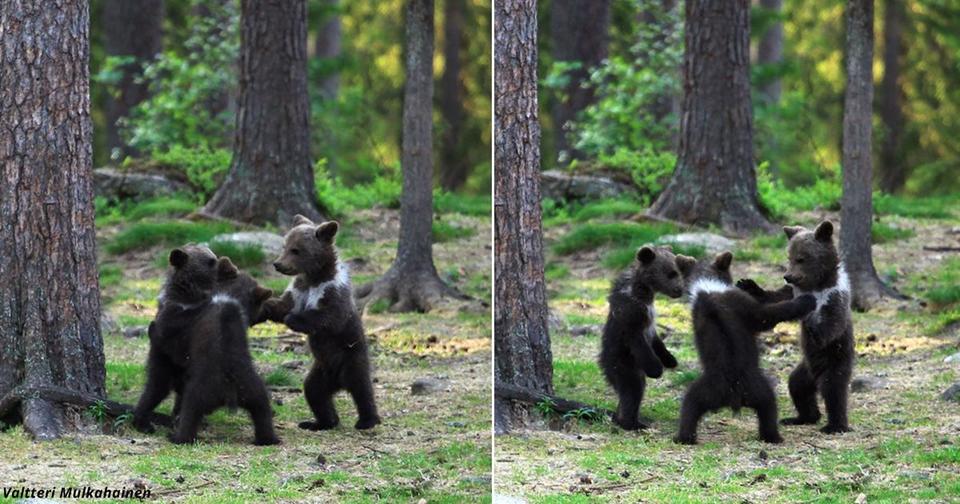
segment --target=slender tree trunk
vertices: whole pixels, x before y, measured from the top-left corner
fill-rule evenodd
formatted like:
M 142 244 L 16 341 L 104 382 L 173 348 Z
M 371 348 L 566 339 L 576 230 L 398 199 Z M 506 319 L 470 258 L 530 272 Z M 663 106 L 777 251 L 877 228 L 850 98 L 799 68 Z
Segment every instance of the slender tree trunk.
M 231 168 L 224 182 L 204 208 L 206 213 L 243 222 L 289 224 L 298 212 L 314 220 L 322 220 L 316 201 L 313 170 L 309 152 L 309 105 L 307 93 L 306 58 L 306 15 L 305 0 L 289 0 L 269 2 L 257 0 L 241 0 L 241 19 L 240 92 Z
M 749 64 L 749 26 L 750 4 L 748 0 L 717 2 L 706 0 L 690 0 L 686 2 L 684 73 L 684 95 L 677 166 L 670 182 L 651 209 L 653 214 L 688 223 L 716 224 L 727 230 L 740 233 L 761 229 L 769 230 L 771 226 L 759 210 L 753 150 L 752 110 L 750 98 Z
M 460 55 L 464 45 L 464 0 L 445 0 L 444 53 L 444 71 L 441 81 L 441 111 L 445 127 L 441 144 L 441 170 L 440 183 L 443 188 L 450 191 L 458 190 L 465 183 L 471 168 L 464 154 L 461 142 L 466 113 L 464 109 L 463 97 L 464 93 L 461 77 L 462 67 Z
M 879 279 L 872 260 L 872 238 L 871 233 L 873 212 L 872 201 L 872 119 L 873 85 L 872 67 L 874 39 L 873 19 L 874 15 L 873 0 L 849 0 L 847 4 L 846 21 L 846 72 L 847 80 L 844 101 L 843 128 L 843 188 L 840 239 L 841 254 L 851 281 L 853 308 L 865 311 L 882 295 L 889 291 Z
M 673 21 L 674 12 L 677 8 L 677 0 L 664 0 L 652 1 L 644 2 L 647 7 L 640 11 L 638 22 L 652 26 L 658 35 L 653 39 L 652 51 L 660 52 L 668 48 L 674 35 L 675 25 Z M 680 117 L 681 103 L 681 97 L 679 93 L 664 93 L 654 99 L 650 108 L 650 114 L 659 122 L 663 121 L 672 114 L 676 118 Z M 678 140 L 677 130 L 675 126 L 671 128 L 671 145 L 675 150 Z M 645 54 L 637 64 L 642 67 L 648 64 L 654 55 Z M 669 70 L 673 74 L 680 75 L 681 69 L 679 65 Z
M 17 396 L 16 387 L 58 386 L 103 398 L 105 376 L 103 346 L 100 331 L 100 307 L 95 249 L 92 173 L 92 134 L 89 86 L 89 3 L 85 0 L 63 0 L 56 2 L 7 2 L 0 9 L 0 116 L 0 163 L 4 178 L 0 190 L 0 401 Z M 16 400 L 20 408 L 4 421 L 20 420 L 28 432 L 38 439 L 54 439 L 72 427 L 79 416 L 69 415 L 62 405 L 37 396 Z
M 538 392 L 552 394 L 552 360 L 547 320 L 548 314 L 545 284 L 542 237 L 540 177 L 540 129 L 538 120 L 537 71 L 537 0 L 498 0 L 495 5 L 495 240 L 495 384 L 515 385 Z M 522 408 L 503 399 L 495 399 L 495 430 L 501 434 L 523 419 Z
M 763 35 L 758 46 L 758 63 L 762 65 L 772 65 L 782 63 L 783 59 L 784 27 L 782 21 L 776 21 Z M 778 77 L 763 86 L 760 91 L 764 99 L 771 103 L 779 102 L 781 94 L 781 79 Z M 760 5 L 764 8 L 777 14 L 781 13 L 783 0 L 761 0 Z
M 106 105 L 107 125 L 107 145 L 113 159 L 120 160 L 124 156 L 134 154 L 132 150 L 126 146 L 120 135 L 118 120 L 128 117 L 131 109 L 148 97 L 148 83 L 135 81 L 143 72 L 143 63 L 155 57 L 162 49 L 162 22 L 164 18 L 164 0 L 105 0 L 103 15 L 104 44 L 106 52 L 109 56 L 131 57 L 135 60 L 120 67 L 121 77 L 117 87 L 118 95 L 108 94 Z
M 881 146 L 879 163 L 880 171 L 880 188 L 887 193 L 894 193 L 902 189 L 907 177 L 907 171 L 902 153 L 902 144 L 906 120 L 903 110 L 903 90 L 900 84 L 901 62 L 904 55 L 903 33 L 906 14 L 902 0 L 886 0 L 883 31 L 884 43 L 884 73 L 880 88 L 879 113 L 885 127 L 885 134 Z
M 326 14 L 320 27 L 315 42 L 315 56 L 322 60 L 333 60 L 339 58 L 341 54 L 342 29 L 340 16 L 338 12 L 339 0 L 325 0 L 326 5 L 324 10 Z M 336 100 L 339 92 L 339 72 L 331 72 L 321 77 L 319 85 L 325 100 Z
M 206 2 L 194 4 L 193 15 L 198 18 L 207 19 L 214 28 L 205 34 L 208 40 L 222 41 L 230 32 L 225 27 L 235 22 L 234 16 L 237 6 L 234 0 L 211 0 Z M 235 112 L 237 97 L 237 87 L 233 85 L 214 94 L 207 99 L 204 104 L 209 117 L 214 118 L 227 111 Z M 224 140 L 235 133 L 229 130 Z M 235 66 L 232 73 L 237 74 L 237 70 Z
M 432 255 L 433 185 L 432 126 L 434 29 L 434 0 L 407 0 L 405 37 L 406 41 L 405 59 L 406 79 L 404 90 L 402 152 L 403 184 L 402 188 L 400 233 L 396 258 L 390 269 L 377 281 L 357 290 L 358 304 L 362 307 L 382 299 L 389 301 L 391 311 L 429 311 L 445 296 L 467 299 L 464 295 L 444 283 L 437 274 Z
M 570 81 L 563 92 L 564 98 L 557 101 L 553 109 L 553 114 L 556 148 L 561 159 L 570 158 L 580 158 L 582 154 L 572 149 L 567 137 L 568 130 L 567 123 L 575 119 L 577 114 L 594 101 L 594 92 L 591 87 L 582 85 L 589 79 L 589 71 L 607 57 L 609 41 L 610 7 L 610 0 L 553 0 L 551 11 L 551 34 L 553 46 L 553 55 L 556 62 L 580 62 L 580 69 L 569 72 Z

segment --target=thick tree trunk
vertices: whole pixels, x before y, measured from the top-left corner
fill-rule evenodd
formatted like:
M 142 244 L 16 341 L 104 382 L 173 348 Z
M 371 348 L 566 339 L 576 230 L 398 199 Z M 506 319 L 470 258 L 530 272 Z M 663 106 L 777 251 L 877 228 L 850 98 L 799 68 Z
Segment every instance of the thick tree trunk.
M 309 145 L 309 105 L 307 93 L 306 58 L 306 17 L 305 0 L 289 0 L 269 2 L 254 0 L 241 0 L 241 19 L 240 92 L 231 168 L 224 182 L 205 207 L 206 214 L 257 224 L 270 223 L 289 225 L 296 214 L 302 214 L 314 220 L 323 220 L 317 205 Z
M 557 101 L 553 109 L 553 114 L 556 149 L 561 159 L 582 157 L 569 143 L 567 123 L 575 119 L 577 114 L 594 101 L 594 92 L 592 88 L 582 85 L 588 80 L 590 69 L 597 66 L 608 55 L 610 14 L 610 0 L 553 0 L 551 11 L 551 34 L 553 46 L 553 54 L 555 62 L 579 62 L 582 66 L 577 70 L 569 72 L 570 81 L 563 92 L 564 98 Z
M 782 21 L 777 21 L 764 33 L 758 45 L 757 62 L 762 65 L 771 65 L 780 64 L 783 60 L 784 27 Z M 779 102 L 781 94 L 781 79 L 778 77 L 764 85 L 760 90 L 761 94 L 765 100 L 771 103 Z M 761 0 L 759 5 L 772 12 L 781 13 L 783 0 Z
M 906 120 L 903 110 L 903 90 L 899 82 L 901 73 L 901 60 L 904 55 L 903 33 L 906 14 L 901 0 L 886 0 L 883 31 L 884 43 L 884 73 L 880 88 L 879 112 L 885 128 L 885 135 L 881 145 L 879 162 L 880 174 L 880 188 L 886 193 L 894 193 L 902 189 L 907 177 L 907 171 L 902 154 L 902 142 Z
M 164 0 L 105 0 L 103 11 L 104 48 L 109 56 L 133 57 L 134 61 L 122 66 L 120 70 L 122 75 L 117 86 L 117 95 L 109 94 L 106 101 L 107 129 L 107 145 L 112 157 L 114 152 L 121 158 L 134 153 L 124 144 L 116 121 L 129 116 L 131 109 L 148 97 L 148 83 L 135 81 L 142 73 L 144 63 L 157 55 L 162 49 L 162 24 L 164 17 Z
M 552 359 L 547 321 L 548 314 L 545 284 L 542 237 L 540 177 L 540 129 L 538 120 L 537 71 L 537 5 L 535 0 L 497 0 L 495 10 L 495 257 L 495 383 L 513 385 L 552 395 Z M 495 399 L 495 429 L 499 434 L 523 419 L 523 408 L 503 399 Z
M 62 0 L 58 2 L 9 2 L 0 9 L 0 111 L 0 162 L 4 178 L 0 190 L 0 400 L 0 404 L 19 387 L 57 386 L 104 398 L 104 355 L 99 323 L 101 310 L 96 267 L 92 174 L 92 134 L 89 86 L 89 3 L 85 0 Z M 53 439 L 72 427 L 77 418 L 68 415 L 61 404 L 35 395 L 20 398 L 18 413 L 4 420 L 22 420 L 25 429 L 38 439 Z
M 440 183 L 443 188 L 450 191 L 458 190 L 465 183 L 471 167 L 463 153 L 462 142 L 462 135 L 466 113 L 463 101 L 464 92 L 461 77 L 462 66 L 461 54 L 464 44 L 464 20 L 465 0 L 445 0 L 444 50 L 444 72 L 441 79 L 440 104 L 444 125 L 444 131 L 441 143 L 441 166 Z
M 888 292 L 878 277 L 873 264 L 871 231 L 873 214 L 872 199 L 872 119 L 873 85 L 872 68 L 874 37 L 873 20 L 874 13 L 873 0 L 849 0 L 847 4 L 846 21 L 846 72 L 847 80 L 844 101 L 843 128 L 843 188 L 840 239 L 840 249 L 851 282 L 853 308 L 865 311 L 882 295 Z
M 679 221 L 698 224 L 716 224 L 727 230 L 740 233 L 756 230 L 769 230 L 771 226 L 759 210 L 753 150 L 753 131 L 749 73 L 749 26 L 750 4 L 748 0 L 717 2 L 705 0 L 686 1 L 684 75 L 684 95 L 677 166 L 670 182 L 651 209 L 653 214 Z
M 326 14 L 318 31 L 315 43 L 315 57 L 324 60 L 333 60 L 339 58 L 341 54 L 342 29 L 340 16 L 338 12 L 339 0 L 325 0 L 324 10 Z M 339 92 L 339 72 L 332 72 L 322 76 L 318 84 L 325 100 L 336 100 Z
M 434 28 L 434 0 L 408 0 L 406 11 L 405 49 L 406 78 L 404 92 L 402 154 L 403 183 L 401 201 L 401 221 L 397 255 L 390 269 L 377 281 L 357 290 L 358 304 L 362 307 L 381 299 L 389 300 L 391 311 L 429 311 L 444 296 L 466 299 L 464 295 L 444 283 L 437 274 L 432 255 L 433 186 L 432 125 Z

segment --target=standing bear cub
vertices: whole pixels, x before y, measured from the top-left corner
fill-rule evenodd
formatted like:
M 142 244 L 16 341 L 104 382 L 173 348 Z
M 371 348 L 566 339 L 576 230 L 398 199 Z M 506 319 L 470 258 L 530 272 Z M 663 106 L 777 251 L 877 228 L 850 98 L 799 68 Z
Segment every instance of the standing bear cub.
M 834 225 L 829 221 L 823 221 L 813 231 L 800 227 L 783 227 L 788 240 L 789 269 L 784 276 L 787 285 L 776 291 L 767 291 L 759 287 L 753 280 L 743 279 L 737 285 L 762 302 L 769 303 L 781 301 L 805 294 L 814 295 L 817 307 L 801 321 L 800 343 L 804 358 L 789 377 L 789 391 L 798 416 L 782 420 L 784 425 L 816 424 L 821 417 L 816 396 L 818 390 L 823 397 L 829 421 L 820 431 L 829 434 L 850 431 L 847 414 L 848 390 L 854 363 L 854 340 L 850 306 L 851 298 L 849 280 L 832 239 Z
M 304 391 L 307 402 L 314 415 L 314 420 L 301 422 L 298 427 L 309 430 L 332 429 L 340 423 L 332 398 L 340 390 L 347 390 L 351 395 L 358 411 L 357 429 L 370 429 L 381 422 L 374 399 L 367 342 L 359 314 L 355 308 L 347 266 L 339 261 L 334 241 L 339 225 L 333 221 L 317 225 L 299 214 L 294 220 L 295 226 L 287 233 L 283 252 L 273 265 L 277 271 L 285 275 L 295 276 L 282 297 L 269 300 L 264 306 L 264 318 L 285 323 L 292 330 L 307 334 L 310 347 L 315 359 L 313 366 L 305 380 Z
M 702 369 L 702 375 L 691 383 L 682 400 L 679 429 L 674 441 L 684 444 L 696 444 L 697 424 L 704 414 L 727 406 L 737 412 L 742 406 L 754 409 L 757 413 L 760 440 L 772 443 L 782 443 L 777 424 L 777 405 L 774 390 L 761 371 L 757 338 L 759 332 L 773 329 L 780 322 L 799 319 L 814 309 L 815 302 L 812 296 L 804 296 L 774 304 L 762 304 L 746 293 L 733 287 L 730 269 L 733 254 L 724 251 L 711 262 L 701 261 L 682 255 L 677 257 L 677 264 L 685 279 L 692 312 L 694 339 Z
M 634 266 L 615 280 L 609 296 L 609 313 L 603 332 L 599 362 L 607 380 L 618 395 L 618 406 L 613 421 L 624 429 L 633 430 L 647 428 L 646 424 L 639 420 L 638 413 L 645 389 L 646 377 L 657 378 L 662 375 L 664 367 L 673 368 L 677 366 L 677 361 L 657 335 L 654 302 L 654 292 L 660 292 L 674 298 L 680 297 L 683 292 L 682 279 L 676 266 L 674 254 L 668 248 L 645 246 L 638 250 Z

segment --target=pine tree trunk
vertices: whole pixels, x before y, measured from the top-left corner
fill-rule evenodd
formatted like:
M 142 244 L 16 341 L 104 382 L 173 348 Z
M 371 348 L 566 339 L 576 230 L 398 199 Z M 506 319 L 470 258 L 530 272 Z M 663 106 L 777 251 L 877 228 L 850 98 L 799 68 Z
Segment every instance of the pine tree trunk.
M 143 64 L 156 56 L 162 49 L 162 24 L 164 17 L 164 0 L 105 0 L 103 12 L 104 47 L 108 56 L 122 56 L 135 58 L 133 62 L 120 67 L 121 77 L 117 87 L 118 95 L 108 94 L 106 101 L 107 129 L 107 145 L 113 159 L 114 151 L 119 157 L 115 161 L 121 161 L 123 156 L 135 154 L 122 140 L 117 121 L 128 116 L 133 108 L 148 97 L 148 83 L 135 81 L 143 72 Z
M 677 165 L 671 181 L 650 210 L 654 214 L 684 222 L 703 225 L 715 224 L 727 230 L 740 233 L 758 230 L 770 230 L 771 226 L 759 210 L 753 149 L 752 108 L 750 98 L 749 45 L 750 1 L 714 2 L 703 0 L 686 1 L 684 75 L 684 94 Z
M 538 120 L 537 71 L 537 5 L 535 0 L 497 0 L 495 10 L 495 320 L 495 382 L 519 386 L 538 392 L 552 394 L 552 360 L 547 320 L 548 315 L 545 284 L 540 200 L 540 129 Z M 502 399 L 495 399 L 495 430 L 501 434 L 523 419 L 523 409 Z
M 444 21 L 444 72 L 441 79 L 440 106 L 445 127 L 441 144 L 441 166 L 440 183 L 443 188 L 449 191 L 457 190 L 465 183 L 470 171 L 470 167 L 463 153 L 462 142 L 463 127 L 466 113 L 464 109 L 463 97 L 464 93 L 461 77 L 462 66 L 460 54 L 464 44 L 464 0 L 445 0 Z
M 468 298 L 444 283 L 438 276 L 432 257 L 433 185 L 432 135 L 434 26 L 434 0 L 407 0 L 405 37 L 406 41 L 405 59 L 406 77 L 404 90 L 402 154 L 401 159 L 403 174 L 400 227 L 397 255 L 390 269 L 378 280 L 357 290 L 358 304 L 362 307 L 381 299 L 389 300 L 391 311 L 403 312 L 412 311 L 426 312 L 433 308 L 440 299 L 447 296 L 463 299 Z
M 212 215 L 255 224 L 273 223 L 283 226 L 290 224 L 297 213 L 302 214 L 314 220 L 323 220 L 316 202 L 313 170 L 310 160 L 309 109 L 306 68 L 306 15 L 305 0 L 288 0 L 277 2 L 241 0 L 241 19 L 240 92 L 231 168 L 224 182 L 203 210 Z
M 843 128 L 843 188 L 840 239 L 841 254 L 851 281 L 853 308 L 866 311 L 881 295 L 887 293 L 887 289 L 880 281 L 873 265 L 871 228 L 873 215 L 872 198 L 872 118 L 873 86 L 872 67 L 874 38 L 873 19 L 874 15 L 873 0 L 851 0 L 847 2 L 846 23 L 846 74 L 847 80 L 844 101 Z
M 771 65 L 783 63 L 783 56 L 784 29 L 782 21 L 777 21 L 764 33 L 758 45 L 757 62 L 762 65 Z M 765 100 L 771 103 L 779 102 L 781 94 L 781 78 L 777 78 L 765 84 L 760 90 L 761 94 Z M 772 12 L 781 13 L 783 0 L 761 0 L 759 5 Z
M 89 85 L 89 4 L 87 0 L 63 0 L 56 2 L 7 2 L 0 9 L 0 108 L 0 160 L 4 179 L 0 189 L 0 352 L 0 404 L 17 395 L 16 387 L 58 386 L 104 398 L 105 368 L 100 326 L 101 310 L 96 267 L 92 177 L 92 133 Z M 14 401 L 20 407 L 3 421 L 22 421 L 26 430 L 39 440 L 59 437 L 79 419 L 48 399 L 33 396 Z
M 884 74 L 880 86 L 879 114 L 884 125 L 885 132 L 880 151 L 879 166 L 880 170 L 880 188 L 886 193 L 895 193 L 902 189 L 907 177 L 907 171 L 902 153 L 902 144 L 906 120 L 903 110 L 903 90 L 900 84 L 901 60 L 904 54 L 903 31 L 906 14 L 901 0 L 886 0 L 883 35 L 884 39 Z
M 324 10 L 326 14 L 318 31 L 315 43 L 315 56 L 322 60 L 331 60 L 339 58 L 341 54 L 342 29 L 340 15 L 336 11 L 340 0 L 325 0 Z M 339 72 L 332 72 L 321 77 L 319 84 L 323 97 L 327 100 L 336 100 L 339 92 Z
M 563 91 L 564 98 L 557 101 L 553 109 L 556 150 L 561 159 L 576 158 L 583 156 L 570 145 L 567 136 L 568 130 L 567 123 L 574 120 L 577 114 L 594 101 L 594 92 L 591 87 L 582 85 L 589 79 L 589 71 L 607 57 L 609 41 L 610 7 L 610 0 L 553 0 L 551 11 L 551 35 L 553 46 L 553 54 L 555 62 L 580 62 L 580 69 L 569 72 L 570 82 Z

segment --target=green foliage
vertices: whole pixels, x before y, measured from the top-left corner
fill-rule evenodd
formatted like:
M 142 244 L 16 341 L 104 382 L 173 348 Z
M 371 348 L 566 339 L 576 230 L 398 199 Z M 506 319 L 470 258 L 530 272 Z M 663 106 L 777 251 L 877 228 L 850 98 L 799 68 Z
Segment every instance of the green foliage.
M 249 244 L 242 244 L 225 241 L 212 241 L 209 245 L 211 250 L 219 257 L 225 256 L 230 258 L 233 263 L 240 269 L 246 269 L 256 267 L 262 265 L 266 260 L 266 254 L 260 246 Z
M 638 201 L 623 199 L 606 199 L 604 200 L 590 202 L 572 210 L 572 219 L 579 222 L 590 220 L 601 217 L 618 217 L 639 214 L 645 210 L 645 206 Z
M 568 276 L 570 272 L 567 266 L 559 263 L 551 262 L 546 267 L 545 272 L 545 276 L 546 280 L 551 281 L 559 280 Z
M 552 416 L 555 412 L 556 404 L 552 399 L 548 397 L 543 397 L 540 401 L 536 403 L 535 408 L 543 417 L 548 418 Z
M 948 307 L 955 304 L 960 304 L 960 258 L 950 258 L 944 262 L 943 266 L 938 271 L 933 279 L 933 283 L 927 293 L 927 298 L 930 303 L 937 307 Z
M 884 194 L 878 192 L 873 195 L 874 212 L 879 215 L 898 215 L 903 217 L 918 218 L 943 219 L 951 218 L 953 214 L 949 207 L 950 203 L 960 201 L 960 194 L 936 197 L 907 197 Z
M 129 251 L 149 248 L 160 244 L 172 246 L 178 246 L 190 243 L 207 242 L 216 235 L 234 231 L 234 227 L 230 224 L 222 222 L 209 222 L 163 221 L 161 222 L 142 222 L 133 224 L 120 232 L 107 242 L 105 250 L 112 254 L 121 254 Z
M 398 177 L 379 177 L 367 183 L 348 185 L 328 172 L 326 160 L 319 160 L 315 166 L 315 182 L 318 199 L 322 207 L 326 209 L 332 216 L 341 217 L 354 210 L 378 207 L 383 208 L 399 208 L 402 189 L 402 184 Z
M 872 225 L 872 240 L 874 244 L 881 244 L 912 237 L 916 234 L 912 229 L 908 228 L 891 226 L 887 224 L 875 221 Z
M 99 283 L 101 288 L 112 286 L 119 284 L 123 277 L 123 271 L 120 266 L 113 264 L 101 264 L 99 268 Z
M 215 148 L 205 145 L 191 147 L 175 144 L 163 151 L 154 151 L 151 156 L 154 163 L 181 172 L 193 186 L 199 189 L 205 199 L 210 197 L 216 191 L 229 169 L 232 155 L 228 149 L 222 148 Z
M 95 199 L 96 226 L 100 227 L 119 224 L 123 222 L 134 222 L 153 217 L 177 217 L 185 215 L 197 209 L 199 203 L 184 195 L 159 197 L 139 202 L 128 200 L 116 202 L 97 195 Z
M 433 238 L 435 243 L 441 243 L 472 236 L 476 234 L 476 230 L 472 228 L 467 228 L 454 225 L 446 221 L 438 220 L 434 220 L 432 223 Z
M 437 189 L 434 192 L 434 206 L 435 212 L 439 214 L 454 213 L 465 215 L 481 217 L 489 216 L 491 212 L 490 198 L 489 194 L 481 194 L 475 195 L 451 193 Z
M 292 387 L 300 385 L 300 380 L 292 373 L 288 369 L 281 367 L 277 367 L 264 377 L 264 381 L 268 386 L 283 387 Z
M 782 221 L 789 218 L 796 212 L 814 210 L 818 208 L 829 210 L 838 210 L 842 193 L 842 185 L 838 177 L 824 178 L 819 179 L 810 186 L 788 189 L 783 182 L 773 179 L 769 173 L 767 163 L 762 163 L 758 168 L 758 190 L 760 203 L 774 219 Z
M 107 415 L 107 409 L 106 405 L 104 401 L 100 400 L 89 406 L 87 411 L 93 418 L 96 422 L 101 423 L 104 421 Z
M 641 224 L 635 223 L 588 223 L 576 227 L 570 232 L 559 238 L 553 247 L 555 252 L 562 255 L 566 255 L 583 250 L 594 249 L 607 244 L 628 242 L 635 243 L 653 243 L 662 236 L 676 232 L 676 227 L 666 223 Z

